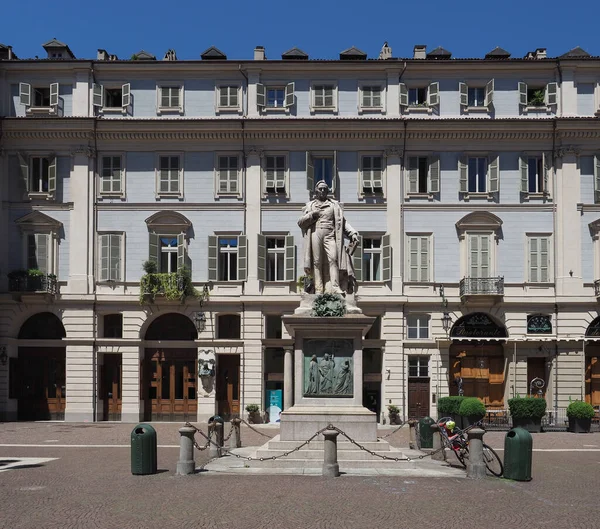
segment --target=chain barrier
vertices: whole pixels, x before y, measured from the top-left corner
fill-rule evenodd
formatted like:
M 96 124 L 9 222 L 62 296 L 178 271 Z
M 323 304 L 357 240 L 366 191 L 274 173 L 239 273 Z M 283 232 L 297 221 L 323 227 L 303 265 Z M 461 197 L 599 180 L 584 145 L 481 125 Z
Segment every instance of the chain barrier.
M 273 437 L 261 432 L 252 426 L 246 421 L 244 419 L 240 418 L 241 423 L 245 424 L 247 426 L 253 431 L 264 437 L 266 437 L 270 439 Z
M 395 429 L 391 432 L 383 436 L 376 437 L 379 439 L 383 440 L 391 436 L 396 433 L 401 429 L 409 423 L 404 423 L 399 426 L 399 427 Z

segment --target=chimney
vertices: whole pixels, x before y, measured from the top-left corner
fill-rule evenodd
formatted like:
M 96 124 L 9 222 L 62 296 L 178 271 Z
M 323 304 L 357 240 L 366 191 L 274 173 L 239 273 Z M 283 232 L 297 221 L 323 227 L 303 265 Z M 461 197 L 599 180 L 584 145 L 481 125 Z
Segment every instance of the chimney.
M 387 41 L 385 41 L 383 46 L 379 55 L 378 59 L 383 60 L 384 60 L 388 59 L 392 57 L 392 50 Z
M 266 56 L 264 47 L 262 46 L 256 46 L 254 50 L 254 60 L 266 60 Z
M 425 45 L 415 45 L 414 48 L 413 58 L 416 59 L 426 59 L 426 50 L 427 46 Z
M 547 58 L 547 52 L 546 48 L 537 48 L 535 52 L 535 58 L 538 59 L 543 59 Z
M 108 60 L 108 53 L 106 50 L 102 49 L 98 49 L 97 54 L 97 60 L 100 61 L 104 61 Z

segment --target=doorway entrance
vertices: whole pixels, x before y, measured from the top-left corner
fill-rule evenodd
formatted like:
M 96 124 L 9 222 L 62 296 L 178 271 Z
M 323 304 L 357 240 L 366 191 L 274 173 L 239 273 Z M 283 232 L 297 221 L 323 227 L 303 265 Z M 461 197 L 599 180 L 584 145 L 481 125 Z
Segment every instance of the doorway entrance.
M 121 391 L 122 383 L 122 354 L 105 354 L 101 372 L 101 388 L 100 397 L 103 402 L 103 420 L 114 421 L 121 421 L 122 399 Z
M 217 412 L 224 420 L 231 420 L 231 418 L 240 416 L 240 359 L 239 355 L 219 355 L 217 361 L 216 390 Z
M 529 396 L 534 397 L 541 397 L 545 398 L 546 394 L 546 389 L 548 381 L 546 371 L 546 357 L 529 357 L 527 360 L 527 391 Z M 541 379 L 544 383 L 543 388 L 539 389 L 535 387 L 532 388 L 531 382 L 535 379 Z

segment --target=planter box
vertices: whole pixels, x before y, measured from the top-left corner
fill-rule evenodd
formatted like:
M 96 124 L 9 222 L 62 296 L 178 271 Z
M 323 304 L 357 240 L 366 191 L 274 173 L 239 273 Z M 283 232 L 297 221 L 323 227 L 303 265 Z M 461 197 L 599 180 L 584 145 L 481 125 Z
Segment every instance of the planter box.
M 589 433 L 591 428 L 591 423 L 592 419 L 580 419 L 572 417 L 569 417 L 569 431 L 575 433 Z
M 531 433 L 539 433 L 542 431 L 541 424 L 541 418 L 539 419 L 529 417 L 525 418 L 512 418 L 512 423 L 513 427 L 520 427 L 526 430 Z
M 395 414 L 390 413 L 389 416 L 390 425 L 400 425 L 401 423 L 400 419 L 400 415 L 395 413 Z

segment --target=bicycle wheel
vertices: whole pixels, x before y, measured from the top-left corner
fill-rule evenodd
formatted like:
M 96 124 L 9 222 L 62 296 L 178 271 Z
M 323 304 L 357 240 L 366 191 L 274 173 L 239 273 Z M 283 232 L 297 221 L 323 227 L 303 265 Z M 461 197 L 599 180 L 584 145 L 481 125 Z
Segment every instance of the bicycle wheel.
M 462 466 L 465 468 L 467 467 L 467 463 L 469 459 L 469 451 L 467 446 L 465 446 L 453 451 L 455 454 Z
M 497 477 L 502 476 L 503 472 L 503 465 L 497 453 L 490 447 L 484 443 L 483 446 L 483 456 L 486 467 L 490 473 Z

